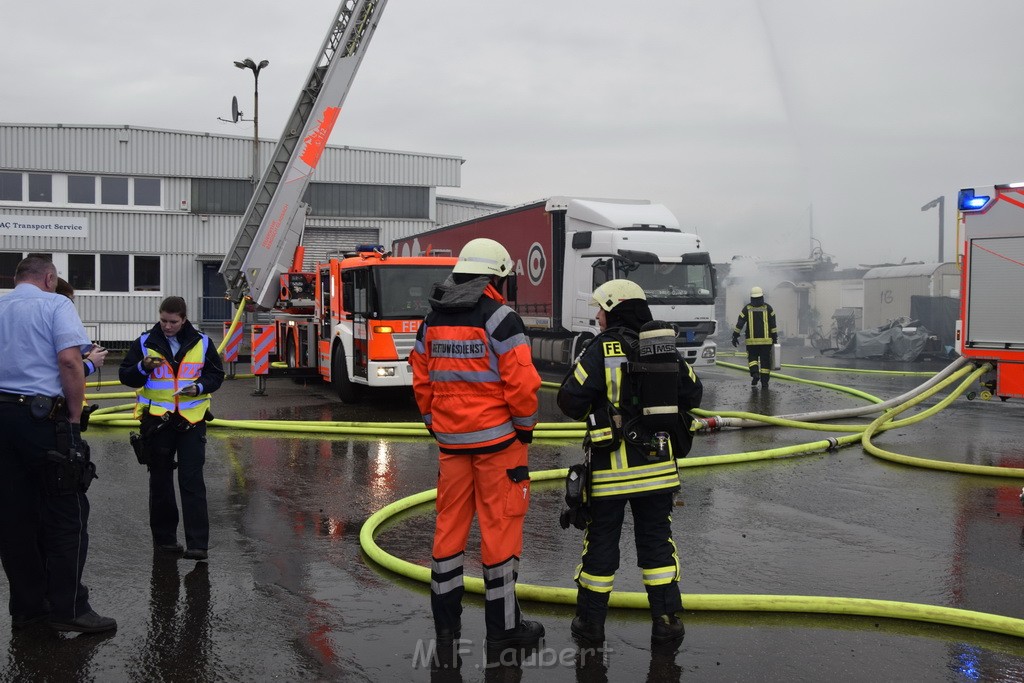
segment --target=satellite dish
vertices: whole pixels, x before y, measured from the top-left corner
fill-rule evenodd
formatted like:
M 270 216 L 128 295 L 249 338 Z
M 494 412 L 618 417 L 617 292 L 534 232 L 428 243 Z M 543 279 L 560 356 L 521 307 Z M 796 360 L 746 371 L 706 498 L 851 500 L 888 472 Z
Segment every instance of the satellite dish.
M 237 96 L 233 96 L 231 103 L 231 110 L 232 122 L 237 123 L 243 114 L 239 111 L 238 106 Z

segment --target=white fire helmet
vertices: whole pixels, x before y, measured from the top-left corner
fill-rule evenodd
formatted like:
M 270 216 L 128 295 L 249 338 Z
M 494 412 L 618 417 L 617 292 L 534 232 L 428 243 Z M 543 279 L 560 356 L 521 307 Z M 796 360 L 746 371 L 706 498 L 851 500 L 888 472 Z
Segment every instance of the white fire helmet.
M 750 292 L 751 299 L 765 296 L 764 295 L 762 288 L 758 286 L 753 286 Z
M 589 305 L 598 306 L 607 312 L 612 310 L 622 301 L 634 299 L 646 300 L 646 296 L 642 288 L 636 283 L 626 279 L 613 279 L 602 284 L 594 291 Z
M 506 277 L 512 272 L 513 263 L 506 248 L 496 241 L 488 238 L 478 238 L 470 241 L 462 249 L 459 254 L 458 261 L 451 272 L 456 273 L 491 275 L 499 277 Z

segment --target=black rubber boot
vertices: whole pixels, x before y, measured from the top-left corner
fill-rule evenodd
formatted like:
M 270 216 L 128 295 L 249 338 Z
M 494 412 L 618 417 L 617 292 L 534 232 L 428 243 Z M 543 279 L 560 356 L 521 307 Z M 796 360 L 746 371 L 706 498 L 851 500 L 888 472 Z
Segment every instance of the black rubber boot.
M 574 636 L 591 643 L 599 643 L 604 641 L 604 627 L 608 610 L 609 593 L 600 593 L 579 587 L 577 593 L 577 602 L 576 615 L 571 624 L 571 632 Z
M 587 643 L 596 644 L 603 643 L 605 639 L 604 629 L 604 625 L 589 621 L 580 616 L 575 616 L 571 624 L 571 632 L 574 637 Z
M 651 643 L 655 645 L 665 645 L 682 642 L 685 631 L 682 620 L 674 615 L 662 615 L 654 619 L 652 625 Z
M 502 653 L 506 651 L 519 651 L 536 649 L 545 633 L 543 625 L 538 622 L 523 619 L 517 627 L 498 634 L 487 634 L 486 645 L 488 660 L 504 660 Z

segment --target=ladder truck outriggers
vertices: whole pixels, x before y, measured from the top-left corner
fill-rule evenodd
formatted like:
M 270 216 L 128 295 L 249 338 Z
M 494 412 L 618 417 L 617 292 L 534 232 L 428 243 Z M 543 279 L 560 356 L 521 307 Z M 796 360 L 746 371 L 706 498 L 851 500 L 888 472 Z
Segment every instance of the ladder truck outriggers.
M 957 322 L 955 334 L 958 353 L 979 363 L 988 362 L 994 367 L 993 371 L 982 376 L 980 398 L 987 399 L 997 395 L 1003 402 L 1009 398 L 1024 398 L 1024 318 L 1020 314 L 1020 300 L 1024 285 L 1024 182 L 962 189 L 958 196 L 958 257 L 961 267 L 960 318 Z
M 301 240 L 307 208 L 302 199 L 340 113 L 341 108 L 385 6 L 387 0 L 344 0 L 339 8 L 275 150 L 247 208 L 238 233 L 219 270 L 227 282 L 227 298 L 242 306 L 250 302 L 262 310 L 275 310 L 276 358 L 286 360 L 290 369 L 312 369 L 334 387 L 343 402 L 355 401 L 363 387 L 411 386 L 411 372 L 407 361 L 418 330 L 428 310 L 427 296 L 433 283 L 443 280 L 457 259 L 432 257 L 392 258 L 383 248 L 372 245 L 358 248 L 356 253 L 317 264 L 313 273 L 303 272 Z

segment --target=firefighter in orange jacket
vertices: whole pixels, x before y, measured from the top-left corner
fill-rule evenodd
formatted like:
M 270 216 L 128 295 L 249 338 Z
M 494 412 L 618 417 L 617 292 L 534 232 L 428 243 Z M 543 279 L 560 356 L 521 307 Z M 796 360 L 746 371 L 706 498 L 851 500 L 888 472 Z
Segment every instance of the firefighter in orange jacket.
M 523 520 L 528 507 L 530 484 L 527 451 L 537 419 L 539 376 L 533 364 L 523 322 L 498 293 L 502 280 L 512 273 L 513 263 L 506 249 L 493 239 L 479 238 L 466 243 L 448 280 L 436 286 L 430 298 L 431 309 L 418 333 L 415 348 L 410 356 L 415 397 L 425 424 L 435 438 L 440 452 L 431 576 L 431 606 L 435 624 L 437 651 L 451 653 L 452 644 L 461 638 L 464 554 L 472 520 L 477 514 L 481 535 L 481 558 L 486 589 L 485 604 L 486 639 L 488 654 L 536 646 L 545 631 L 539 622 L 524 620 L 514 592 L 522 547 Z

